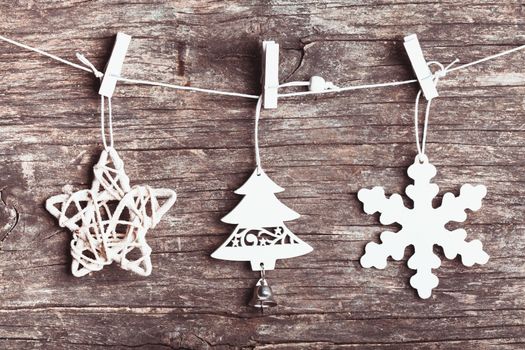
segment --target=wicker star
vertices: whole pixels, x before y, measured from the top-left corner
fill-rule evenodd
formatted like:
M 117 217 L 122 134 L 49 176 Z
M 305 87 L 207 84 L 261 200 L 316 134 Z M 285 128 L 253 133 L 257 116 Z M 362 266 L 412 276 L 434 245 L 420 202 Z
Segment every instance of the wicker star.
M 72 265 L 73 276 L 81 277 L 93 271 L 98 271 L 115 261 L 125 270 L 130 270 L 142 276 L 148 276 L 152 270 L 151 257 L 151 248 L 147 243 L 145 236 L 149 228 L 154 228 L 164 214 L 172 207 L 176 200 L 176 193 L 169 189 L 157 189 L 146 186 L 130 186 L 130 181 L 124 170 L 123 162 L 113 147 L 109 147 L 102 152 L 98 162 L 94 167 L 94 178 L 91 189 L 81 190 L 71 194 L 62 194 L 51 197 L 46 201 L 46 209 L 57 218 L 61 227 L 66 227 L 74 233 L 71 243 Z M 159 204 L 159 199 L 165 200 L 163 204 Z

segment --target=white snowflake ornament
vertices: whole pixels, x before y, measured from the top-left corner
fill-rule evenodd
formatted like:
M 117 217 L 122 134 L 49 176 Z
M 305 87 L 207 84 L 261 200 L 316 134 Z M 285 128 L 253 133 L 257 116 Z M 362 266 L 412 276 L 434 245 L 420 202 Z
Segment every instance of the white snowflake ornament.
M 445 226 L 449 221 L 461 222 L 465 221 L 467 217 L 465 209 L 475 211 L 481 208 L 481 201 L 487 193 L 486 187 L 482 185 L 473 186 L 469 184 L 463 185 L 460 190 L 460 194 L 457 198 L 451 193 L 445 193 L 440 207 L 434 209 L 432 202 L 439 191 L 439 187 L 430 181 L 436 174 L 436 168 L 430 163 L 425 155 L 416 156 L 415 162 L 408 169 L 408 176 L 414 180 L 414 184 L 406 187 L 406 195 L 413 201 L 413 208 L 405 207 L 402 198 L 399 194 L 394 194 L 387 199 L 383 187 L 375 187 L 371 189 L 361 189 L 358 193 L 358 198 L 364 205 L 364 211 L 368 214 L 380 213 L 380 224 L 387 225 L 397 223 L 403 227 L 398 232 L 384 231 L 381 235 L 381 244 L 370 242 L 365 246 L 365 252 L 360 261 L 362 266 L 366 268 L 373 267 L 385 269 L 389 255 L 396 260 L 400 260 L 404 257 L 405 248 L 410 245 L 414 245 L 414 254 L 408 261 L 408 268 L 418 271 L 410 278 L 410 284 L 417 290 L 420 297 L 425 299 L 431 297 L 432 289 L 438 286 L 438 278 L 432 273 L 432 269 L 438 268 L 442 261 L 433 253 L 433 245 L 441 246 L 447 259 L 453 259 L 459 254 L 465 266 L 471 266 L 476 263 L 485 264 L 489 258 L 488 254 L 482 250 L 482 244 L 479 240 L 465 241 L 467 234 L 464 229 L 448 230 Z
M 148 229 L 156 226 L 164 214 L 169 210 L 176 200 L 176 193 L 169 189 L 157 189 L 146 186 L 130 186 L 130 181 L 124 170 L 124 164 L 114 148 L 108 147 L 102 153 L 98 162 L 94 167 L 94 178 L 91 189 L 84 189 L 71 194 L 61 194 L 49 198 L 46 203 L 46 209 L 59 220 L 59 225 L 73 231 L 73 238 L 71 242 L 72 266 L 72 274 L 77 278 L 98 270 L 116 261 L 123 269 L 132 271 L 146 277 L 152 272 L 151 249 L 145 238 Z M 163 204 L 158 203 L 163 200 Z

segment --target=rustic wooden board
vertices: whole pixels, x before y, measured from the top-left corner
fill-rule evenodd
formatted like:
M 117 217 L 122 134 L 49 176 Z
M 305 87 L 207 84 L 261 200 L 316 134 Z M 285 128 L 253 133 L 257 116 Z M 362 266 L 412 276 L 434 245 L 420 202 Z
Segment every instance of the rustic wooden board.
M 192 348 L 325 349 L 340 347 L 366 349 L 517 349 L 525 347 L 525 161 L 524 157 L 525 53 L 520 53 L 443 78 L 431 113 L 428 155 L 439 171 L 436 180 L 442 191 L 457 191 L 462 183 L 484 183 L 489 190 L 483 207 L 464 224 L 471 239 L 481 239 L 491 258 L 487 265 L 466 268 L 457 260 L 444 260 L 437 274 L 441 281 L 430 300 L 420 300 L 407 283 L 412 273 L 405 261 L 391 262 L 386 270 L 362 269 L 358 262 L 367 241 L 377 240 L 381 229 L 376 217 L 364 214 L 355 194 L 360 188 L 383 184 L 390 193 L 402 191 L 409 181 L 405 173 L 414 156 L 413 109 L 416 85 L 316 97 L 282 99 L 276 111 L 264 111 L 261 123 L 261 155 L 267 173 L 286 190 L 279 198 L 303 216 L 288 226 L 316 249 L 311 255 L 278 262 L 278 269 L 268 274 L 281 305 L 263 317 L 246 306 L 256 276 L 245 263 L 215 261 L 208 256 L 233 229 L 219 221 L 241 198 L 232 193 L 253 171 L 253 101 L 119 83 L 114 101 L 116 146 L 124 160 L 132 183 L 175 188 L 179 196 L 176 205 L 148 238 L 153 250 L 154 273 L 146 279 L 112 266 L 79 280 L 70 274 L 69 234 L 44 209 L 45 199 L 68 188 L 81 189 L 90 186 L 93 165 L 101 149 L 94 76 L 0 42 L 1 189 L 0 236 L 10 232 L 0 253 L 0 349 Z M 128 77 L 159 80 L 182 84 L 258 94 L 259 90 L 260 40 L 273 39 L 281 43 L 281 81 L 304 80 L 317 73 L 341 86 L 413 78 L 401 41 L 405 33 L 418 32 L 427 57 L 447 63 L 457 57 L 464 63 L 525 43 L 522 1 L 418 2 L 339 0 L 316 2 L 288 1 L 185 1 L 64 1 L 1 3 L 0 8 L 0 33 L 73 60 L 75 51 L 81 51 L 101 69 L 109 54 L 117 30 L 133 35 L 123 74 Z

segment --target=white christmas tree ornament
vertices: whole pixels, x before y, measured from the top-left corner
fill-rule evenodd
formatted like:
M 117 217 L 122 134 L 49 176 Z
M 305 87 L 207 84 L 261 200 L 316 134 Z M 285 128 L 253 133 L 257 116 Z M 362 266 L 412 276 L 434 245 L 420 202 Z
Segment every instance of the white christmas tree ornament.
M 211 256 L 217 259 L 236 261 L 250 261 L 252 271 L 260 271 L 260 278 L 254 287 L 253 296 L 249 305 L 262 310 L 268 307 L 275 307 L 277 303 L 273 297 L 273 292 L 265 276 L 265 271 L 275 269 L 276 260 L 300 256 L 312 252 L 313 248 L 300 239 L 286 226 L 285 222 L 297 219 L 300 215 L 280 202 L 274 194 L 285 190 L 270 179 L 262 169 L 259 151 L 258 136 L 258 124 L 264 96 L 268 97 L 267 93 L 263 93 L 258 100 L 255 113 L 255 152 L 256 168 L 245 184 L 234 192 L 244 196 L 240 203 L 228 214 L 222 218 L 223 222 L 236 225 L 235 229 L 226 240 Z M 270 50 L 265 51 L 265 66 L 278 65 L 278 59 L 275 55 L 278 48 L 274 43 L 266 43 L 263 47 Z M 273 66 L 272 72 L 277 75 L 277 70 Z
M 418 155 L 414 163 L 408 169 L 408 176 L 414 180 L 414 184 L 406 187 L 406 194 L 413 202 L 413 208 L 405 207 L 401 196 L 395 193 L 387 199 L 383 187 L 375 187 L 371 189 L 361 189 L 358 193 L 358 198 L 364 205 L 364 210 L 368 215 L 379 211 L 381 224 L 386 225 L 397 223 L 403 227 L 397 232 L 385 231 L 380 235 L 381 244 L 371 242 L 366 245 L 364 254 L 361 259 L 361 265 L 366 268 L 373 267 L 385 269 L 389 255 L 396 260 L 403 259 L 406 246 L 413 245 L 415 254 L 408 260 L 408 268 L 418 271 L 410 278 L 410 284 L 416 289 L 421 298 L 430 298 L 433 288 L 438 286 L 438 278 L 432 273 L 432 269 L 438 268 L 442 262 L 433 252 L 434 245 L 441 246 L 447 259 L 454 259 L 457 255 L 461 255 L 462 263 L 466 266 L 471 266 L 476 263 L 485 264 L 490 257 L 482 250 L 482 244 L 479 240 L 465 241 L 467 233 L 464 229 L 449 230 L 444 226 L 451 221 L 462 222 L 466 220 L 467 216 L 464 210 L 469 209 L 473 211 L 480 209 L 482 200 L 487 192 L 486 187 L 482 185 L 473 186 L 469 184 L 462 185 L 458 198 L 449 192 L 444 195 L 441 206 L 434 208 L 432 202 L 440 188 L 429 180 L 436 175 L 436 168 L 430 163 L 425 155 Z
M 245 196 L 237 206 L 221 220 L 226 223 L 237 225 L 234 231 L 224 243 L 212 254 L 212 258 L 237 261 L 250 261 L 252 270 L 257 271 L 274 269 L 276 259 L 290 258 L 306 254 L 312 251 L 311 247 L 296 236 L 287 228 L 284 222 L 298 219 L 300 215 L 280 202 L 274 194 L 285 190 L 276 184 L 261 170 L 256 169 L 244 185 L 234 192 Z

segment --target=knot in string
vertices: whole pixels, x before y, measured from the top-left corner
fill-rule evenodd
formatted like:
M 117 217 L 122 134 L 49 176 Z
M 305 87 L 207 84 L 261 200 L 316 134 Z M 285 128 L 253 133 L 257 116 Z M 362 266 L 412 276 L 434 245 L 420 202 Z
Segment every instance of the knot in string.
M 76 55 L 77 59 L 91 70 L 96 77 L 100 79 L 104 76 L 104 73 L 103 73 L 97 69 L 96 68 L 83 54 L 77 52 Z
M 439 79 L 446 76 L 453 65 L 460 61 L 457 58 L 445 67 L 440 62 L 436 61 L 430 61 L 427 63 L 429 66 L 433 64 L 437 65 L 440 69 L 433 74 L 433 80 L 436 86 L 439 80 Z
M 419 109 L 419 102 L 422 92 L 421 88 L 416 95 L 414 116 L 415 130 L 416 143 L 418 154 L 418 158 L 420 162 L 424 162 L 427 158 L 425 154 L 425 149 L 427 136 L 429 115 L 432 99 L 429 99 L 426 106 L 425 113 L 422 139 L 420 144 L 418 127 L 419 121 L 418 113 Z M 436 65 L 439 67 L 439 70 L 435 72 L 432 76 L 432 80 L 436 88 L 440 79 L 446 76 L 451 67 L 460 60 L 456 59 L 445 67 L 443 64 L 437 61 L 429 61 L 427 66 Z

